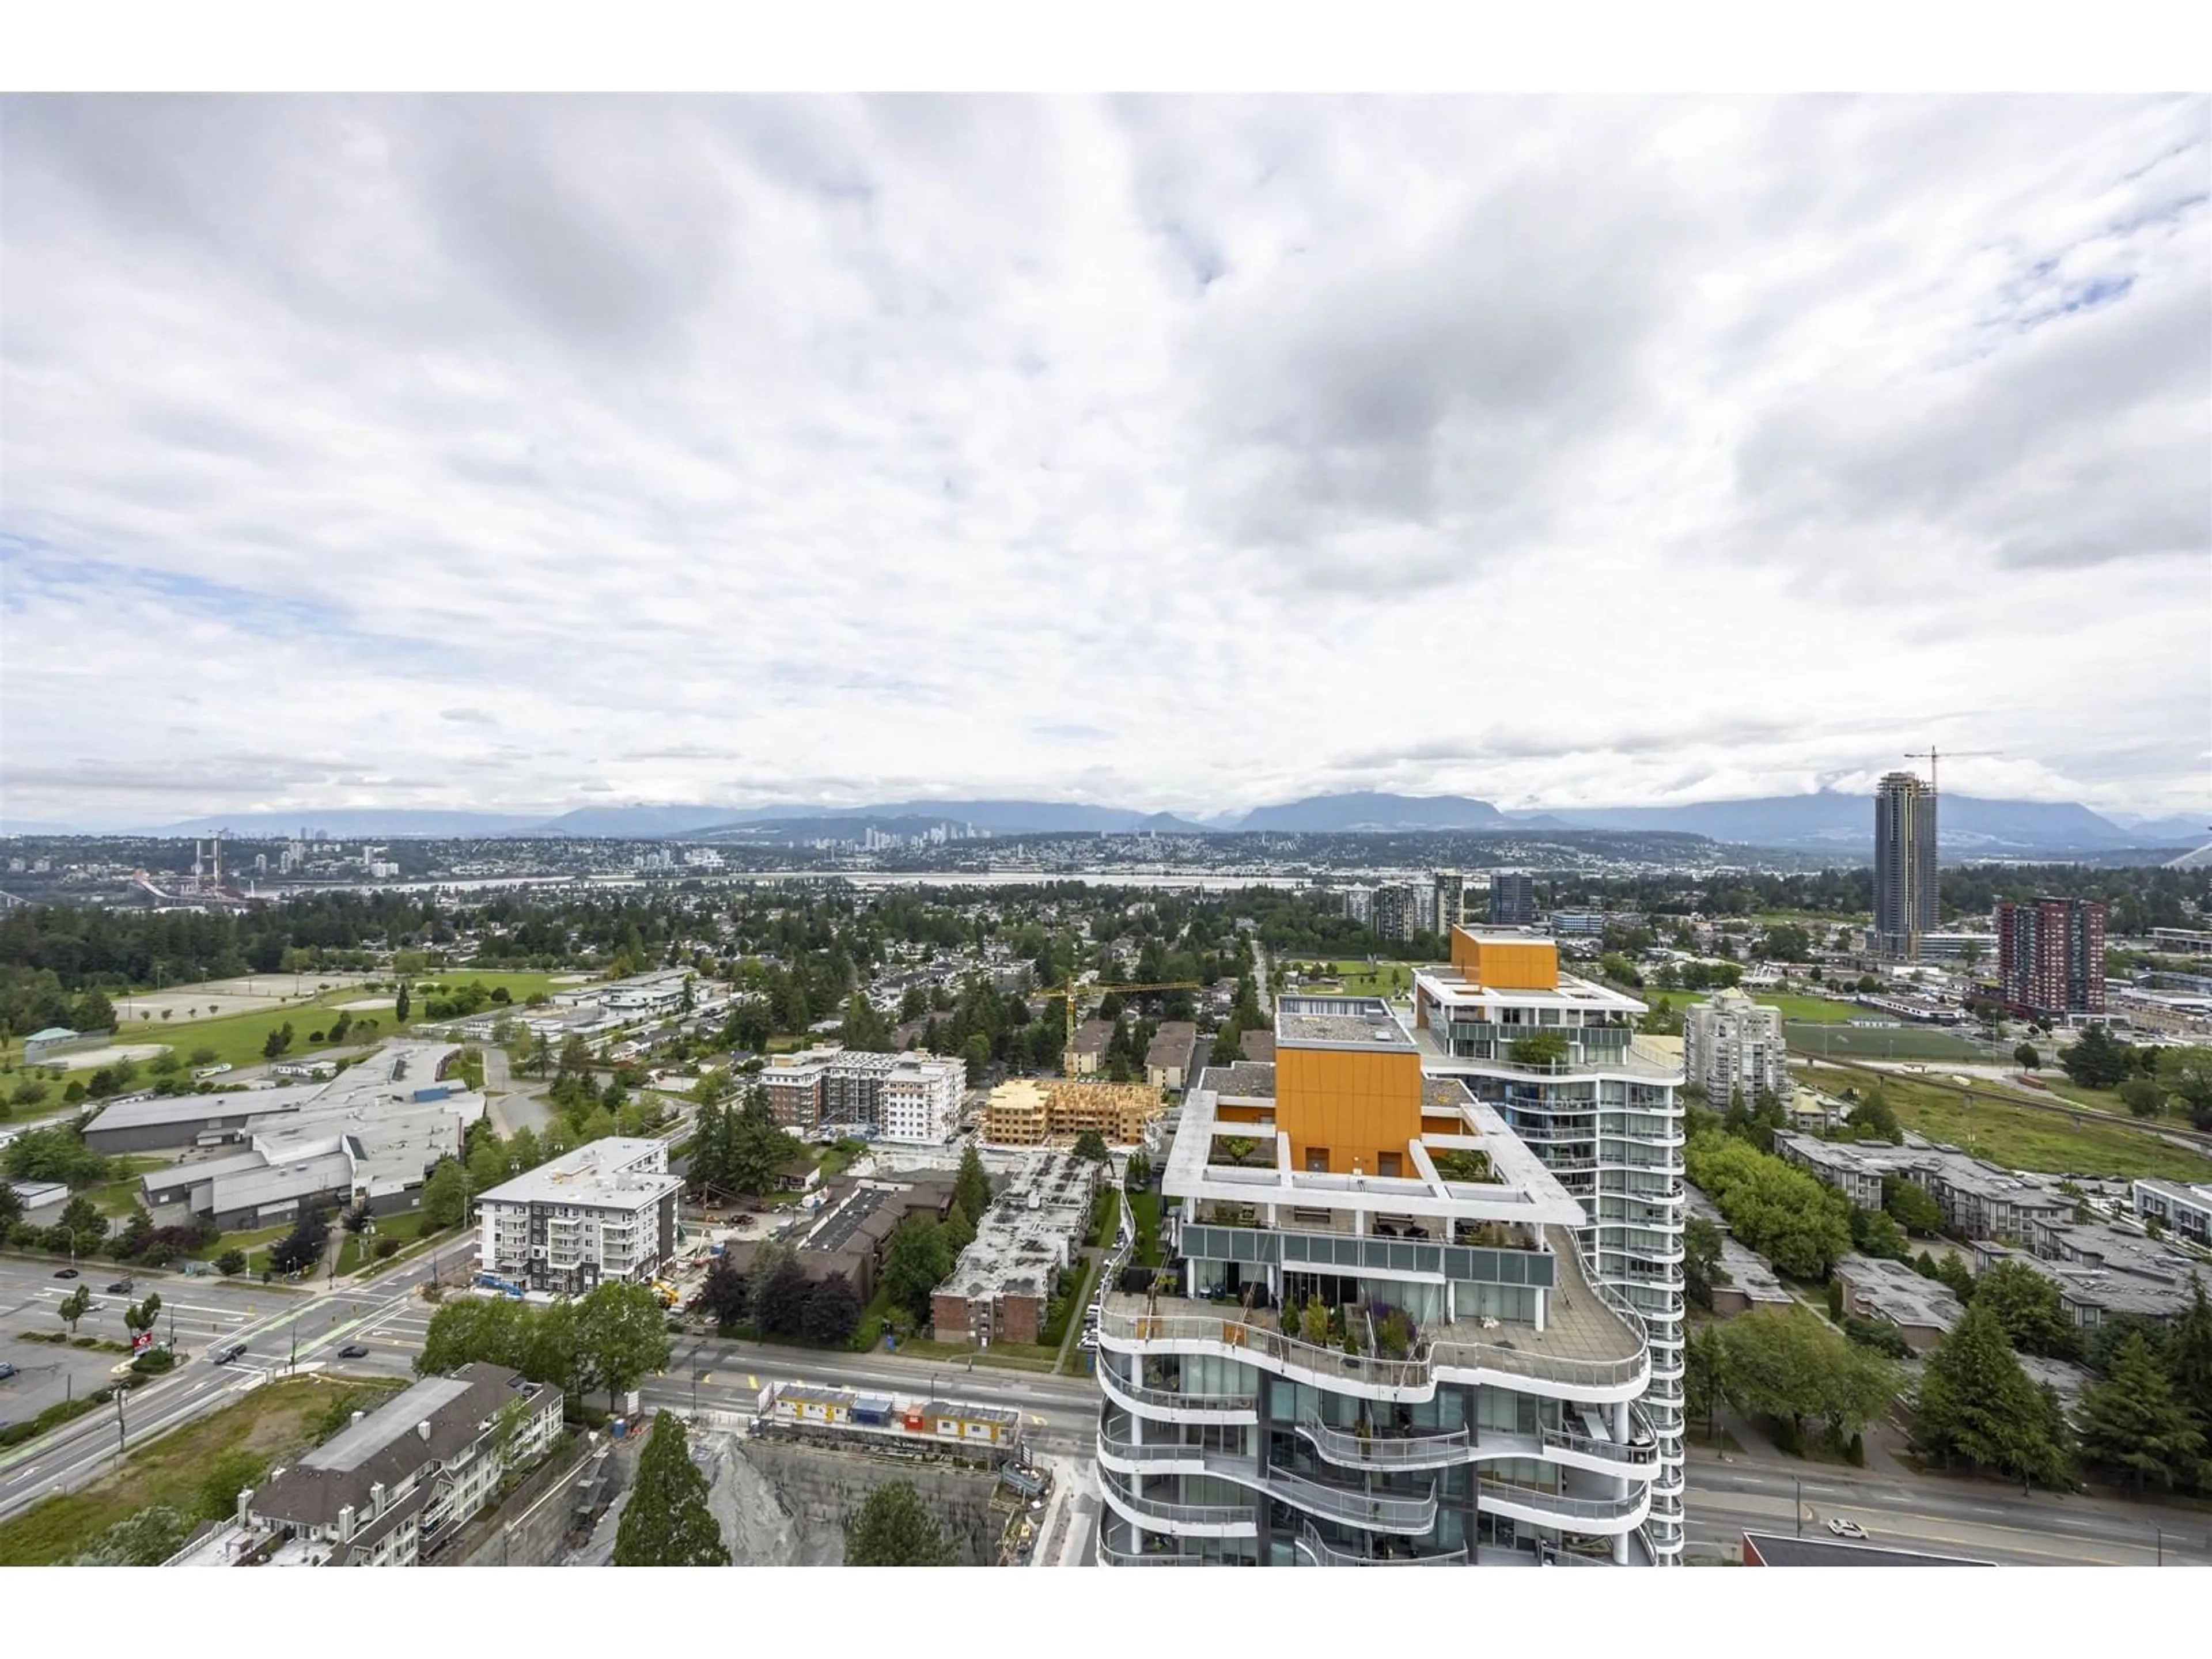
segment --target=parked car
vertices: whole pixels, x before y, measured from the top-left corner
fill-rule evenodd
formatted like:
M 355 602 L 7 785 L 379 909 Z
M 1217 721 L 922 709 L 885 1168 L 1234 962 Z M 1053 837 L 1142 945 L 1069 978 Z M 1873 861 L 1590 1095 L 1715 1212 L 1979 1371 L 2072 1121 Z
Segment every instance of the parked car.
M 79 1271 L 74 1267 L 65 1267 L 57 1271 L 52 1277 L 61 1279 L 75 1279 L 81 1276 Z
M 1827 1529 L 1833 1534 L 1841 1538 L 1863 1540 L 1867 1536 L 1865 1530 L 1858 1522 L 1844 1517 L 1835 1517 L 1827 1522 Z
M 349 1343 L 338 1351 L 338 1358 L 345 1359 L 353 1359 L 365 1357 L 368 1352 L 364 1346 L 356 1343 Z

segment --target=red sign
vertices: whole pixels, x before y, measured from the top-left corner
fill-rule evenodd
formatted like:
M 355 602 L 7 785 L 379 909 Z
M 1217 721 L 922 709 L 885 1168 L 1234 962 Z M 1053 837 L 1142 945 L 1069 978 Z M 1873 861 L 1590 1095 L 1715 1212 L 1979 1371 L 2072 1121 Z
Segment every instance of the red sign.
M 149 1351 L 153 1347 L 155 1340 L 153 1334 L 150 1330 L 136 1333 L 133 1336 L 131 1346 L 134 1355 Z

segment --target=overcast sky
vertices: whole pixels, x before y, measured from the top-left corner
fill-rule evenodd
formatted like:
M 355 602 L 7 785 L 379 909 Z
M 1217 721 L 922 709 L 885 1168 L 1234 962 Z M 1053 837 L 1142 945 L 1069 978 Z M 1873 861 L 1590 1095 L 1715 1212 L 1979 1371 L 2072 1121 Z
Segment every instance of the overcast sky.
M 1474 794 L 1505 805 L 1651 803 L 1863 786 L 1929 741 L 1999 756 L 1946 763 L 1945 787 L 2153 812 L 2212 806 L 2212 106 L 2203 99 L 1799 100 L 11 100 L 0 111 L 1 808 L 9 817 L 125 824 L 291 805 L 549 810 L 611 800 L 755 803 L 1021 795 L 1207 812 L 1351 787 Z

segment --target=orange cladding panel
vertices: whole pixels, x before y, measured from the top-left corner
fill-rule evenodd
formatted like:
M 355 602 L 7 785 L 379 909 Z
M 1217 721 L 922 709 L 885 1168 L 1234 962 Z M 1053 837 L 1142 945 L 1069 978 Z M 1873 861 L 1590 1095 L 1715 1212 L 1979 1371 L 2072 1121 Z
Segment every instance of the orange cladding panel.
M 1421 1078 L 1418 1054 L 1409 1050 L 1383 1052 L 1279 1047 L 1277 1054 L 1275 1121 L 1278 1129 L 1291 1135 L 1293 1168 L 1304 1170 L 1308 1147 L 1327 1148 L 1332 1173 L 1350 1173 L 1356 1164 L 1363 1173 L 1376 1173 L 1378 1153 L 1401 1153 L 1419 1132 L 1421 1121 Z
M 1552 941 L 1482 939 L 1455 927 L 1452 939 L 1454 967 L 1475 984 L 1502 989 L 1557 989 L 1559 981 L 1557 947 Z

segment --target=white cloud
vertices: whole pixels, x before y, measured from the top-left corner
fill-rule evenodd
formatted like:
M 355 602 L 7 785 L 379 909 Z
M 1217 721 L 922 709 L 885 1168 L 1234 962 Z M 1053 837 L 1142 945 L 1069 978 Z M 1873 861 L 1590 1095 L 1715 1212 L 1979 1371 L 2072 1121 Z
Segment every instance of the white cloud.
M 10 100 L 1 241 L 1 781 L 9 816 L 115 819 L 303 805 L 556 809 L 584 798 L 821 801 L 1023 793 L 1198 810 L 1362 786 L 1566 805 L 1711 798 L 1877 774 L 1929 739 L 2002 756 L 1946 768 L 1946 784 L 2159 811 L 2200 808 L 2212 711 L 2212 240 L 2206 100 Z

